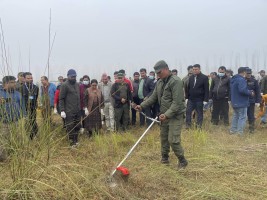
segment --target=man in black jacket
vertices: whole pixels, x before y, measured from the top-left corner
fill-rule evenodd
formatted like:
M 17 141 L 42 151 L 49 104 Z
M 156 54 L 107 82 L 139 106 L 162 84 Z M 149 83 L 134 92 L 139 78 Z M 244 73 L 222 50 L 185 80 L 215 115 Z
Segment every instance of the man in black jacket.
M 33 137 L 37 134 L 38 130 L 38 126 L 36 120 L 37 113 L 36 111 L 38 106 L 37 99 L 38 101 L 39 87 L 34 84 L 33 83 L 33 78 L 31 73 L 29 72 L 25 72 L 23 75 L 25 80 L 25 84 L 23 85 L 22 92 L 23 104 L 25 105 L 25 109 L 27 114 L 26 123 L 26 129 L 29 133 L 30 131 L 30 138 L 33 139 Z
M 213 107 L 211 121 L 214 125 L 218 125 L 219 121 L 219 116 L 222 116 L 224 121 L 224 125 L 229 125 L 229 110 L 230 94 L 230 77 L 226 76 L 226 69 L 223 65 L 218 69 L 218 73 L 212 80 L 210 88 L 209 97 L 213 102 Z
M 132 75 L 134 76 L 133 79 L 132 83 L 133 87 L 133 94 L 132 92 L 133 103 L 137 104 L 138 105 L 140 104 L 140 100 L 138 96 L 139 80 L 140 82 L 139 78 L 140 76 L 139 72 L 136 72 Z M 132 113 L 132 125 L 135 126 L 136 124 L 136 110 L 133 108 L 131 109 Z
M 78 144 L 78 132 L 80 129 L 80 94 L 79 85 L 76 80 L 77 75 L 75 70 L 71 69 L 70 69 L 67 74 L 68 80 L 62 84 L 60 88 L 59 101 L 59 106 L 61 113 L 61 117 L 65 119 L 65 123 L 67 134 L 68 132 L 71 147 L 76 147 Z
M 261 96 L 260 87 L 258 82 L 252 74 L 252 70 L 249 68 L 247 68 L 246 73 L 246 79 L 248 87 L 249 90 L 254 92 L 255 95 L 249 97 L 249 106 L 247 109 L 247 113 L 249 125 L 249 129 L 250 133 L 253 133 L 255 128 L 255 106 L 259 107 L 262 99 Z
M 203 119 L 203 105 L 205 105 L 208 103 L 209 91 L 209 85 L 208 78 L 206 75 L 202 74 L 200 68 L 201 68 L 199 64 L 195 64 L 193 67 L 193 71 L 194 75 L 190 76 L 188 84 L 185 88 L 185 97 L 187 106 L 186 115 L 186 127 L 189 128 L 191 127 L 191 117 L 193 110 L 196 110 L 197 114 L 197 127 L 200 128 L 202 127 Z
M 138 93 L 138 97 L 140 100 L 140 104 L 148 98 L 152 93 L 154 89 L 155 85 L 152 79 L 150 79 L 147 75 L 146 69 L 145 68 L 141 68 L 140 71 L 141 78 L 139 82 Z M 144 109 L 145 113 L 148 117 L 152 117 L 152 107 L 146 107 L 148 108 Z M 140 126 L 143 126 L 145 122 L 145 117 L 142 115 L 140 115 Z M 148 127 L 150 125 L 152 121 L 148 119 L 146 121 Z

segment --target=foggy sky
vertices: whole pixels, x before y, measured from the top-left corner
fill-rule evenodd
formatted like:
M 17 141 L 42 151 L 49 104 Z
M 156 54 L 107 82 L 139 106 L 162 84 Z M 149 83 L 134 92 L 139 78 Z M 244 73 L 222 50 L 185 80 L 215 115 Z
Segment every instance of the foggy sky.
M 240 66 L 250 66 L 256 72 L 261 69 L 266 69 L 267 43 L 267 0 L 261 0 L 137 0 L 55 0 L 51 1 L 25 0 L 0 0 L 0 17 L 2 21 L 5 40 L 6 52 L 8 58 L 9 70 L 3 69 L 7 67 L 3 60 L 2 51 L 0 51 L 1 58 L 0 67 L 2 76 L 8 73 L 16 75 L 18 71 L 32 71 L 36 82 L 43 75 L 47 75 L 46 67 L 48 56 L 48 39 L 49 17 L 50 7 L 52 12 L 51 41 L 56 32 L 56 36 L 50 60 L 50 70 L 49 79 L 54 80 L 60 75 L 66 76 L 68 69 L 72 68 L 76 70 L 79 78 L 87 73 L 91 78 L 100 78 L 101 73 L 106 72 L 112 76 L 114 71 L 124 68 L 128 76 L 143 67 L 150 71 L 158 60 L 164 59 L 172 69 L 176 68 L 181 76 L 185 75 L 187 65 L 199 63 L 204 73 L 215 71 L 221 65 L 234 69 Z

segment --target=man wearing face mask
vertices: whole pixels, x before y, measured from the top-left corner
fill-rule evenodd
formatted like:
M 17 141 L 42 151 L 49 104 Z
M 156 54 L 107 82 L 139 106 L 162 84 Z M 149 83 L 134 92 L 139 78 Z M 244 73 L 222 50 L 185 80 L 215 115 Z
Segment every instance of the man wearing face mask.
M 147 75 L 146 69 L 145 68 L 141 68 L 140 70 L 140 74 L 141 78 L 139 82 L 138 93 L 138 98 L 140 99 L 140 103 L 141 103 L 147 99 L 152 93 L 154 89 L 155 85 L 152 79 L 150 79 Z M 148 127 L 151 123 L 151 120 L 147 119 L 142 115 L 140 115 L 140 126 L 143 126 L 145 123 L 145 119 Z M 151 107 L 148 107 L 144 109 L 145 114 L 149 117 L 152 117 L 152 114 Z
M 232 125 L 231 124 L 230 134 L 238 134 L 243 135 L 243 133 L 246 123 L 247 109 L 249 105 L 249 97 L 255 96 L 255 94 L 253 90 L 249 90 L 247 84 L 245 77 L 246 77 L 246 72 L 247 68 L 245 67 L 240 67 L 238 70 L 238 74 L 232 77 L 230 82 L 231 100 L 231 104 L 233 108 Z
M 247 110 L 247 114 L 249 125 L 249 129 L 250 133 L 253 133 L 255 128 L 255 106 L 259 107 L 260 106 L 261 98 L 260 89 L 258 81 L 256 80 L 254 76 L 252 76 L 252 70 L 249 68 L 247 68 L 246 73 L 246 79 L 248 87 L 249 90 L 254 92 L 255 94 L 255 96 L 250 96 L 249 99 L 249 106 Z
M 68 80 L 61 85 L 59 97 L 59 105 L 61 113 L 61 117 L 65 119 L 65 123 L 67 134 L 68 132 L 71 147 L 76 147 L 78 143 L 78 132 L 80 129 L 80 115 L 81 117 L 80 110 L 80 94 L 79 85 L 76 80 L 77 75 L 75 70 L 71 69 L 70 69 L 67 74 Z
M 85 117 L 85 111 L 82 109 L 86 106 L 84 106 L 84 100 L 83 102 L 84 97 L 84 93 L 86 89 L 90 87 L 90 79 L 88 75 L 84 75 L 82 78 L 82 82 L 79 86 L 80 92 L 80 104 L 81 108 L 80 106 L 82 121 L 82 128 L 84 128 L 84 122 L 83 118 Z
M 221 113 L 224 121 L 224 125 L 228 126 L 229 124 L 229 110 L 230 94 L 230 79 L 226 74 L 226 69 L 224 66 L 220 66 L 222 67 L 219 67 L 217 76 L 215 76 L 212 80 L 209 93 L 209 98 L 213 103 L 213 107 L 211 121 L 214 125 L 218 125 L 219 121 L 219 117 Z

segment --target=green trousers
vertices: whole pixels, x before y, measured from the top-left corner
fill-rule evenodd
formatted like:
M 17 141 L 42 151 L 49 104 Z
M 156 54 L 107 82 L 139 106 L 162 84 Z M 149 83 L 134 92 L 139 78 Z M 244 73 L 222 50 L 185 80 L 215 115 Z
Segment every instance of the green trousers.
M 177 157 L 183 156 L 184 154 L 183 147 L 182 149 L 181 142 L 181 132 L 183 121 L 183 115 L 178 115 L 180 116 L 176 116 L 173 118 L 169 119 L 161 124 L 160 136 L 161 138 L 161 150 L 162 156 L 168 156 L 168 155 L 170 151 L 170 147 L 171 147 Z
M 129 104 L 126 103 L 121 106 L 123 107 L 118 108 L 114 108 L 115 114 L 115 118 L 116 128 L 117 132 L 121 127 L 123 129 L 121 130 L 126 130 L 128 128 L 129 116 L 129 111 L 130 107 Z

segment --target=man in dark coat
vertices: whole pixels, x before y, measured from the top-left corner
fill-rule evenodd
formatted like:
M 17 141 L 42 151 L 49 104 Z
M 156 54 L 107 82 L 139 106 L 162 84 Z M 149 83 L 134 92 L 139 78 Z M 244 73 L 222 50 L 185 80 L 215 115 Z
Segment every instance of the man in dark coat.
M 246 73 L 246 79 L 248 87 L 249 90 L 254 92 L 255 96 L 250 96 L 249 99 L 249 105 L 247 109 L 247 113 L 249 125 L 249 129 L 250 133 L 253 133 L 255 128 L 255 106 L 259 107 L 261 102 L 261 97 L 259 84 L 257 80 L 256 80 L 254 76 L 252 76 L 252 70 L 249 68 L 247 68 Z
M 133 103 L 134 103 L 138 105 L 140 104 L 140 100 L 138 96 L 138 91 L 139 85 L 140 79 L 139 81 L 140 76 L 139 72 L 135 72 L 133 75 L 133 79 L 132 83 L 133 87 L 133 94 L 132 92 Z M 136 124 L 136 110 L 133 108 L 131 109 L 132 113 L 132 125 L 135 126 Z
M 38 126 L 36 120 L 38 104 L 39 87 L 34 84 L 33 83 L 33 78 L 31 73 L 29 72 L 25 72 L 24 75 L 25 80 L 25 84 L 23 85 L 22 94 L 23 101 L 27 115 L 26 122 L 26 130 L 30 132 L 30 138 L 33 139 L 33 137 L 37 134 L 38 130 Z
M 212 100 L 213 104 L 212 117 L 211 121 L 214 125 L 218 125 L 219 120 L 219 116 L 223 116 L 222 117 L 224 121 L 224 125 L 229 125 L 229 110 L 230 94 L 230 77 L 226 76 L 226 69 L 224 66 L 220 66 L 218 70 L 218 74 L 213 78 L 211 83 L 209 95 L 209 99 Z
M 207 104 L 208 103 L 209 93 L 209 83 L 208 78 L 206 75 L 202 74 L 200 68 L 201 68 L 199 64 L 195 64 L 193 67 L 193 73 L 195 74 L 189 77 L 189 81 L 187 86 L 185 86 L 185 97 L 187 106 L 186 115 L 186 127 L 189 128 L 191 127 L 191 116 L 193 111 L 196 110 L 197 114 L 197 127 L 200 128 L 202 127 L 203 119 L 203 106 Z
M 59 105 L 61 113 L 61 117 L 65 119 L 65 122 L 66 130 L 69 136 L 70 144 L 72 147 L 76 147 L 78 144 L 78 132 L 80 129 L 80 94 L 79 85 L 76 80 L 77 75 L 75 70 L 71 69 L 70 69 L 67 74 L 68 80 L 61 85 L 59 97 Z

